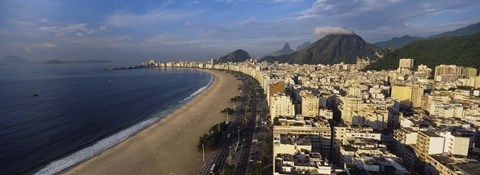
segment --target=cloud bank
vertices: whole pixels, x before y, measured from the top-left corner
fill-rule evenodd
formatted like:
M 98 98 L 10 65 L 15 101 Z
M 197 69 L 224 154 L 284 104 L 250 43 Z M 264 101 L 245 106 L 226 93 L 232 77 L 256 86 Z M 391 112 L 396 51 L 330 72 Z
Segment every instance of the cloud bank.
M 314 31 L 314 34 L 318 36 L 324 36 L 330 34 L 340 34 L 351 35 L 355 33 L 350 29 L 339 27 L 316 27 Z
M 96 1 L 88 0 L 84 3 L 77 3 L 49 0 L 14 1 L 9 0 L 0 2 L 0 58 L 5 55 L 16 55 L 27 58 L 50 59 L 96 57 L 102 57 L 114 59 L 128 59 L 148 57 L 207 59 L 221 56 L 228 52 L 240 48 L 247 50 L 251 56 L 261 56 L 279 48 L 286 42 L 293 46 L 308 41 L 313 41 L 327 34 L 350 34 L 354 31 L 368 42 L 376 42 L 405 35 L 427 36 L 463 27 L 480 21 L 480 1 L 468 1 L 426 0 L 419 2 L 412 0 L 243 0 L 218 0 L 210 1 L 200 0 L 178 1 L 142 1 L 132 4 L 123 4 L 113 0 Z M 77 13 L 71 13 L 73 9 Z

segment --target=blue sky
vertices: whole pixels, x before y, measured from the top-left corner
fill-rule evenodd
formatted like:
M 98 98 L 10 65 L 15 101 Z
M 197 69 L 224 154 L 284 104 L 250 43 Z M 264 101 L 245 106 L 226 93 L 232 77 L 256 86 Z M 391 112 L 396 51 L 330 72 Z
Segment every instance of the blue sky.
M 130 0 L 125 1 L 111 0 L 96 1 L 92 0 L 1 0 L 0 5 L 0 56 L 13 55 L 40 61 L 51 59 L 76 60 L 81 59 L 106 59 L 116 61 L 141 61 L 148 58 L 156 58 L 164 60 L 187 59 L 206 60 L 210 58 L 217 58 L 228 52 L 241 48 L 245 50 L 255 57 L 264 55 L 280 48 L 286 41 L 294 48 L 299 44 L 306 41 L 315 41 L 329 32 L 336 32 L 342 28 L 351 29 L 369 42 L 384 41 L 396 36 L 411 35 L 426 36 L 451 30 L 475 23 L 480 22 L 480 1 L 476 0 L 465 1 L 457 0 L 287 0 L 203 0 L 148 1 Z

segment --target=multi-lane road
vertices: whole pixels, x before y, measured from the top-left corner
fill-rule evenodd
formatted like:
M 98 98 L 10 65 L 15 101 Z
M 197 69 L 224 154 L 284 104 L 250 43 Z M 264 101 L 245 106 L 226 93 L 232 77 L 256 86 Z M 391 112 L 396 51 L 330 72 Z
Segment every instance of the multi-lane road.
M 249 109 L 251 107 L 250 112 L 245 114 L 247 118 L 248 123 L 245 125 L 246 129 L 243 140 L 243 144 L 244 144 L 241 150 L 240 149 L 241 154 L 240 158 L 236 165 L 235 172 L 234 174 L 245 174 L 247 169 L 247 166 L 249 162 L 250 149 L 251 147 L 253 135 L 255 127 L 256 111 L 257 94 L 258 93 L 254 92 L 250 94 L 248 94 L 248 99 L 253 104 L 249 105 Z M 246 78 L 249 83 L 250 88 L 253 92 L 254 87 L 254 83 L 252 79 L 250 77 Z
M 233 174 L 245 174 L 249 160 L 250 148 L 255 127 L 255 123 L 257 94 L 256 92 L 247 94 L 247 88 L 254 89 L 253 86 L 254 83 L 251 77 L 241 75 L 242 83 L 242 99 L 235 110 L 231 120 L 225 133 L 222 135 L 216 148 L 210 155 L 199 173 L 203 175 L 212 174 L 219 174 L 219 171 L 223 169 L 226 165 L 226 161 L 231 149 L 236 156 L 235 165 L 233 170 Z M 253 104 L 249 105 L 252 109 L 247 110 L 246 102 L 247 104 L 250 98 Z M 240 134 L 238 133 L 240 129 L 244 131 Z

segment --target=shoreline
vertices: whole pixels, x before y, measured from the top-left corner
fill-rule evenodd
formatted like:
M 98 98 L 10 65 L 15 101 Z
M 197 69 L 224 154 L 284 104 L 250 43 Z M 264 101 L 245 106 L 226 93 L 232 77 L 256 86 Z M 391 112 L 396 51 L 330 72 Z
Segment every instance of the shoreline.
M 61 174 L 129 174 L 135 173 L 150 174 L 167 174 L 171 172 L 178 174 L 198 174 L 202 164 L 202 154 L 197 148 L 198 138 L 208 131 L 210 127 L 217 123 L 226 120 L 219 111 L 224 108 L 230 106 L 229 101 L 231 97 L 240 94 L 236 88 L 227 87 L 240 82 L 231 75 L 217 70 L 194 69 L 211 74 L 212 78 L 208 84 L 200 89 L 205 88 L 198 93 L 187 98 L 178 103 L 178 107 L 174 108 L 163 116 L 158 117 L 156 121 L 134 133 L 122 141 L 110 147 L 91 157 L 77 163 L 56 173 Z M 165 157 L 169 157 L 169 161 L 163 161 Z M 219 100 L 217 96 L 221 96 Z
M 120 144 L 131 137 L 134 137 L 138 133 L 148 128 L 173 113 L 177 110 L 191 101 L 196 97 L 201 94 L 211 86 L 215 80 L 215 75 L 207 71 L 204 71 L 200 69 L 195 69 L 200 72 L 207 73 L 211 76 L 209 81 L 206 85 L 201 87 L 184 99 L 170 106 L 164 110 L 153 113 L 151 117 L 139 122 L 132 125 L 127 128 L 120 130 L 85 147 L 70 153 L 58 159 L 52 161 L 42 167 L 30 173 L 37 174 L 61 174 L 78 165 L 83 163 L 108 150 Z

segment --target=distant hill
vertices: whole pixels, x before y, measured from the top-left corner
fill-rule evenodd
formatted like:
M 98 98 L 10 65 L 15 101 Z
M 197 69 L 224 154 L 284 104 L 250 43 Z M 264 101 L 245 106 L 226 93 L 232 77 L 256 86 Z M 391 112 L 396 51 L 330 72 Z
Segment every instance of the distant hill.
M 305 42 L 301 44 L 296 47 L 296 51 L 298 51 L 306 48 L 311 45 L 311 42 L 307 41 L 309 42 Z
M 449 36 L 464 36 L 473 34 L 480 33 L 480 22 L 475 24 L 474 24 L 461 28 L 451 31 L 428 37 L 429 38 L 435 38 Z
M 245 51 L 241 49 L 239 49 L 232 52 L 227 54 L 227 55 L 221 57 L 216 61 L 220 63 L 233 62 L 242 62 L 247 60 L 250 59 L 250 55 Z
M 47 64 L 61 64 L 78 63 L 108 63 L 112 61 L 106 60 L 96 60 L 92 59 L 86 60 L 68 61 L 58 60 L 52 59 L 54 60 L 49 60 L 44 63 Z
M 29 61 L 23 58 L 15 56 L 9 55 L 7 56 L 3 57 L 5 58 L 0 59 L 0 64 L 22 64 L 29 63 Z
M 286 55 L 278 56 L 276 57 L 272 56 L 268 56 L 264 57 L 261 61 L 275 62 L 274 61 L 290 63 L 301 64 L 333 64 L 342 62 L 349 63 L 355 63 L 357 57 L 368 57 L 371 59 L 378 59 L 381 52 L 380 48 L 366 42 L 359 36 L 355 34 L 329 34 L 312 44 L 308 47 L 299 51 Z
M 399 38 L 395 37 L 389 40 L 375 43 L 373 44 L 375 45 L 382 48 L 383 49 L 387 49 L 393 46 L 394 48 L 399 49 L 409 44 L 420 40 L 425 39 L 425 38 L 414 36 L 413 36 L 406 35 Z M 480 23 L 476 23 L 468 26 L 451 31 L 442 33 L 441 34 L 433 35 L 426 38 L 428 39 L 441 37 L 450 36 L 464 36 L 473 34 L 480 33 Z
M 423 39 L 422 37 L 405 35 L 399 38 L 395 37 L 387 41 L 379 42 L 373 44 L 375 45 L 382 48 L 382 49 L 386 49 L 392 47 L 399 49 L 400 48 L 404 47 L 404 46 L 413 42 L 418 41 Z
M 405 46 L 398 50 L 389 51 L 385 54 L 384 58 L 366 67 L 364 70 L 378 70 L 395 69 L 398 67 L 400 58 L 413 58 L 415 66 L 423 64 L 433 69 L 438 65 L 443 64 L 453 64 L 461 66 L 476 67 L 474 68 L 480 69 L 480 33 L 471 35 L 459 37 L 445 37 L 429 39 L 415 42 Z
M 283 47 L 281 49 L 274 52 L 268 55 L 273 56 L 279 56 L 294 53 L 292 52 L 296 52 L 295 51 L 291 49 L 289 44 L 287 43 L 285 43 Z

